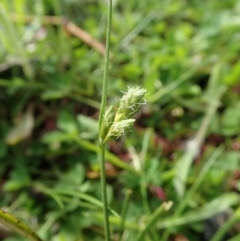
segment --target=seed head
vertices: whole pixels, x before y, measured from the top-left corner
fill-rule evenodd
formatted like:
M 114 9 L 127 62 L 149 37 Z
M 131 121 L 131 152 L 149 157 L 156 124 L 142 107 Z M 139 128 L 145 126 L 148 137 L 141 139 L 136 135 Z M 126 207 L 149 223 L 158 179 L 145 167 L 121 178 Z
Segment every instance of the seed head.
M 124 119 L 128 119 L 133 115 L 139 111 L 141 105 L 146 103 L 144 99 L 144 96 L 146 92 L 146 90 L 140 87 L 129 87 L 128 90 L 123 96 L 120 101 L 118 109 L 115 117 L 115 121 L 124 120 Z
M 121 136 L 125 134 L 125 132 L 129 131 L 132 128 L 135 121 L 135 119 L 126 119 L 128 120 L 124 120 L 117 122 L 115 122 L 111 127 L 109 133 L 109 139 L 112 136 L 116 137 L 117 140 L 120 136 Z
M 132 128 L 135 121 L 135 119 L 131 119 L 132 115 L 133 115 L 139 111 L 141 105 L 146 103 L 144 99 L 144 96 L 146 92 L 146 90 L 140 87 L 129 87 L 127 92 L 125 93 L 124 94 L 119 103 L 119 105 L 117 110 L 115 113 L 113 106 L 110 106 L 108 110 L 105 112 L 103 120 L 102 127 L 100 133 L 100 139 L 101 143 L 105 143 L 110 137 L 114 137 L 118 138 L 128 131 Z
M 113 106 L 110 106 L 106 112 L 105 113 L 103 118 L 103 122 L 100 135 L 101 140 L 104 140 L 105 138 L 108 134 L 109 130 L 111 127 L 114 121 L 115 114 L 113 110 Z

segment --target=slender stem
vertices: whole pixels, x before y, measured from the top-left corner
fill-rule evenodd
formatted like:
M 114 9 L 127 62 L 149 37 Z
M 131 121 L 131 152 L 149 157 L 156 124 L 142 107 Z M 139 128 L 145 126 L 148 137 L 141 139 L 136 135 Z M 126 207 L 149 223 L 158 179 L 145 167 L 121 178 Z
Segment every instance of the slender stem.
M 108 209 L 107 199 L 106 188 L 106 181 L 105 164 L 105 144 L 101 145 L 101 185 L 102 199 L 103 203 L 104 221 L 105 235 L 105 239 L 106 241 L 110 241 L 110 230 L 109 226 Z
M 100 110 L 99 123 L 99 129 L 101 130 L 102 123 L 106 105 L 107 98 L 108 82 L 109 61 L 110 45 L 111 26 L 112 18 L 112 0 L 108 0 L 109 4 L 108 12 L 107 23 L 106 40 L 106 44 L 105 61 L 103 78 L 102 97 Z
M 134 169 L 133 167 L 132 167 L 128 164 L 124 162 L 119 158 L 115 155 L 109 152 L 110 151 L 105 151 L 106 158 L 107 158 L 109 162 L 116 166 L 128 171 L 136 175 L 138 174 Z M 101 151 L 101 146 L 99 147 L 94 144 L 90 142 L 79 138 L 73 137 L 72 137 L 75 142 L 82 147 L 85 148 L 90 151 L 97 152 L 95 153 L 100 153 Z
M 108 81 L 109 59 L 110 45 L 111 25 L 112 17 L 112 0 L 109 0 L 108 3 L 109 3 L 107 21 L 106 42 L 106 47 L 104 71 L 103 79 L 102 96 L 100 111 L 99 122 L 99 141 L 101 152 L 100 160 L 101 164 L 101 185 L 102 197 L 103 205 L 104 219 L 105 237 L 105 241 L 110 241 L 110 230 L 109 225 L 108 208 L 106 190 L 106 184 L 105 163 L 105 146 L 100 138 L 100 136 L 102 125 L 106 104 L 107 99 Z

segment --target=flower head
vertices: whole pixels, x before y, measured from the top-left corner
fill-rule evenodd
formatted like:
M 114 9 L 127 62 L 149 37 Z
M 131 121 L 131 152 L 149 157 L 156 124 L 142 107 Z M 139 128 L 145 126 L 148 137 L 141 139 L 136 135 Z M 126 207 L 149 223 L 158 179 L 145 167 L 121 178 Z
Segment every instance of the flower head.
M 131 119 L 132 115 L 133 115 L 139 111 L 141 105 L 146 103 L 144 99 L 144 98 L 146 91 L 145 89 L 138 87 L 129 87 L 127 92 L 125 93 L 124 94 L 119 103 L 119 105 L 116 112 L 115 112 L 113 107 L 112 106 L 106 111 L 104 115 L 103 122 L 100 135 L 100 142 L 105 143 L 110 137 L 114 137 L 118 138 L 128 131 L 132 128 L 135 121 L 135 119 Z
M 115 114 L 113 110 L 113 106 L 110 106 L 106 112 L 105 113 L 103 118 L 103 122 L 101 130 L 100 136 L 102 140 L 103 142 L 103 140 L 108 134 L 109 130 L 111 127 L 114 121 Z
M 146 103 L 144 99 L 144 96 L 146 92 L 146 90 L 140 87 L 129 87 L 128 90 L 123 96 L 120 101 L 118 109 L 115 117 L 115 121 L 123 120 L 124 119 L 128 119 L 133 115 L 139 111 L 141 105 Z
M 117 138 L 118 138 L 123 135 L 132 128 L 135 121 L 135 119 L 126 119 L 128 120 L 124 120 L 117 122 L 115 122 L 111 127 L 109 133 L 110 136 L 109 137 L 113 136 Z

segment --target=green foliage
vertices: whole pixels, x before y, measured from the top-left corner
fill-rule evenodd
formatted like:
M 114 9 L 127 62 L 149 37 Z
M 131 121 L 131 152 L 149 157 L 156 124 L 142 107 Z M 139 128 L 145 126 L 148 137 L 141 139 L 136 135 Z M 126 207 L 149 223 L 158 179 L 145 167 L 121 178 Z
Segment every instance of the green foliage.
M 226 234 L 231 234 L 230 241 L 239 239 L 235 225 L 239 220 L 239 193 L 240 188 L 239 173 L 240 150 L 239 53 L 240 48 L 239 21 L 240 5 L 238 0 L 220 1 L 175 1 L 169 0 L 133 1 L 114 1 L 111 42 L 107 107 L 115 114 L 110 116 L 106 123 L 111 123 L 117 112 L 118 101 L 130 86 L 140 86 L 146 89 L 146 104 L 132 117 L 136 119 L 135 130 L 116 140 L 110 139 L 106 145 L 106 165 L 108 210 L 113 240 L 136 240 L 167 241 L 181 234 L 189 240 L 203 241 L 205 221 L 220 213 L 232 210 L 231 216 L 214 235 L 211 241 L 221 240 Z M 69 33 L 59 24 L 54 25 L 46 16 L 64 16 L 104 45 L 105 39 L 107 8 L 106 1 L 89 0 L 83 1 L 72 0 L 56 1 L 2 0 L 0 4 L 0 83 L 0 204 L 1 208 L 25 223 L 44 240 L 54 241 L 63 240 L 104 240 L 102 206 L 100 184 L 100 149 L 98 145 L 98 120 L 102 90 L 103 56 L 95 48 Z M 11 232 L 6 232 L 0 226 L 0 232 L 4 241 L 19 241 L 24 239 Z M 112 125 L 108 125 L 102 136 L 107 135 Z

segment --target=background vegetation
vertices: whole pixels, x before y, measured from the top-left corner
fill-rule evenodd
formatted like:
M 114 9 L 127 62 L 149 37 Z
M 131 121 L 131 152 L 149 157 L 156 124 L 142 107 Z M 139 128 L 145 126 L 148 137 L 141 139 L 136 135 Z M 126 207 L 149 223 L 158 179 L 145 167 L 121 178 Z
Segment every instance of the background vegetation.
M 240 47 L 240 3 L 236 0 L 221 1 L 179 0 L 123 1 L 115 0 L 114 4 L 111 43 L 111 55 L 108 105 L 116 103 L 129 86 L 141 86 L 147 89 L 147 103 L 138 115 L 134 131 L 128 133 L 122 138 L 108 142 L 107 161 L 108 197 L 111 208 L 121 216 L 111 214 L 110 219 L 113 240 L 136 240 L 166 241 L 171 240 L 239 240 L 237 222 L 239 218 L 239 206 L 240 114 L 240 65 L 239 61 Z M 107 6 L 106 1 L 88 0 L 40 0 L 36 1 L 24 0 L 9 1 L 2 0 L 0 4 L 0 128 L 0 204 L 2 208 L 28 224 L 45 240 L 104 240 L 99 173 L 100 166 L 98 157 L 97 126 L 101 95 Z M 0 227 L 0 238 L 6 241 L 18 241 L 24 239 Z M 216 232 L 221 224 L 223 229 Z

